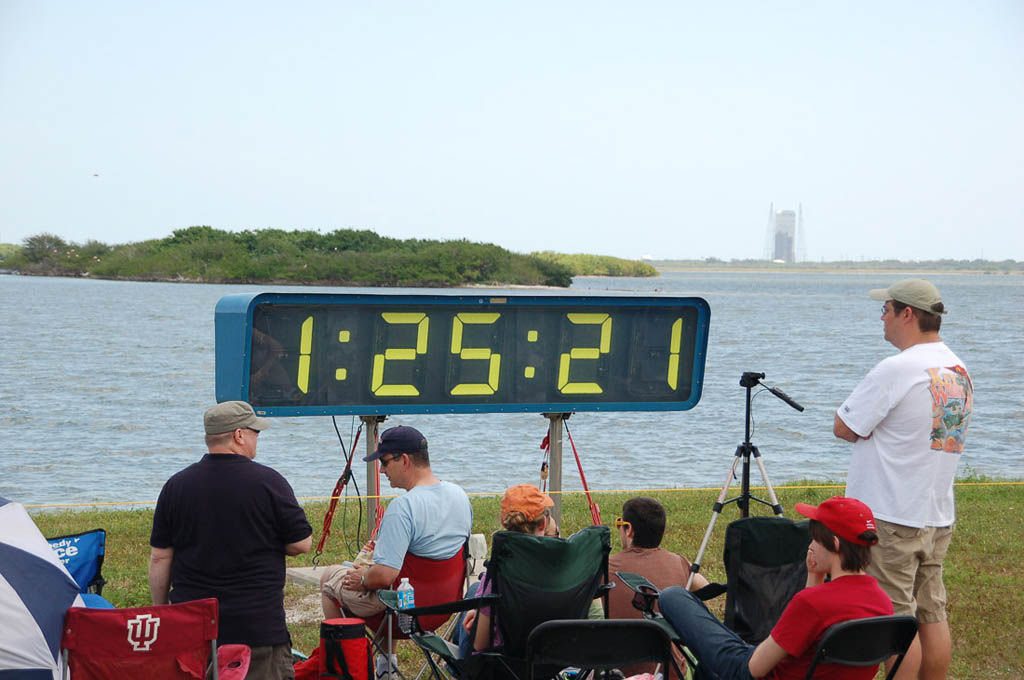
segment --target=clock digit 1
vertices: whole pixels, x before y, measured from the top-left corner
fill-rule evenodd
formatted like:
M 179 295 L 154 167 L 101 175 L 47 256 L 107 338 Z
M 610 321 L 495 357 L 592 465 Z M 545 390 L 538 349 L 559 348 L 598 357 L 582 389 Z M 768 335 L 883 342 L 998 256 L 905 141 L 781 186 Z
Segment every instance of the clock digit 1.
M 679 355 L 681 344 L 681 339 L 683 324 L 683 319 L 680 317 L 673 323 L 671 333 L 669 362 L 668 366 L 667 379 L 668 384 L 673 391 L 677 389 L 678 382 L 679 360 Z
M 500 313 L 457 313 L 452 322 L 451 353 L 459 355 L 460 359 L 465 361 L 478 360 L 485 360 L 489 362 L 487 383 L 460 383 L 453 386 L 450 393 L 454 396 L 487 395 L 494 394 L 498 388 L 501 354 L 493 353 L 490 348 L 464 348 L 462 343 L 463 329 L 464 324 L 493 324 L 500 318 Z
M 571 364 L 572 360 L 597 360 L 601 354 L 607 354 L 610 350 L 610 343 L 612 324 L 612 319 L 608 313 L 570 313 L 566 315 L 571 323 L 581 325 L 600 325 L 600 336 L 599 347 L 571 347 L 569 353 L 560 353 L 559 367 L 557 382 L 559 392 L 566 394 L 599 394 L 603 392 L 602 386 L 595 382 L 569 382 Z
M 309 316 L 304 321 L 301 328 L 300 347 L 300 353 L 298 367 L 297 382 L 297 386 L 300 391 L 304 393 L 308 393 L 309 376 L 311 359 L 310 358 L 312 346 L 313 320 L 313 316 Z
M 390 360 L 414 360 L 418 354 L 425 354 L 427 350 L 428 326 L 429 318 L 423 313 L 410 313 L 382 312 L 381 316 L 387 324 L 417 324 L 417 339 L 415 348 L 385 348 L 384 353 L 374 355 L 371 382 L 371 390 L 375 396 L 418 396 L 419 392 L 413 384 L 383 384 L 385 361 Z

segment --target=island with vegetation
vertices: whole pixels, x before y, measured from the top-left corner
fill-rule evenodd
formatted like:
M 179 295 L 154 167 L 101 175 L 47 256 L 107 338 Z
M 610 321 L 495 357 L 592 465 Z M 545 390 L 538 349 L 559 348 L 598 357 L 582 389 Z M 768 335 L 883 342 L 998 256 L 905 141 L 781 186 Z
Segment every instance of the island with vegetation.
M 657 276 L 657 269 L 644 263 L 607 256 L 548 253 L 518 254 L 492 244 L 458 240 L 396 239 L 381 236 L 369 230 L 338 230 L 327 233 L 317 231 L 268 229 L 231 232 L 207 226 L 194 226 L 175 230 L 170 237 L 111 246 L 93 239 L 83 244 L 71 243 L 54 234 L 44 233 L 26 238 L 23 245 L 0 244 L 0 269 L 28 275 L 63 276 L 87 276 L 110 279 L 236 283 L 279 283 L 356 286 L 405 286 L 448 287 L 478 285 L 570 286 L 574 275 Z

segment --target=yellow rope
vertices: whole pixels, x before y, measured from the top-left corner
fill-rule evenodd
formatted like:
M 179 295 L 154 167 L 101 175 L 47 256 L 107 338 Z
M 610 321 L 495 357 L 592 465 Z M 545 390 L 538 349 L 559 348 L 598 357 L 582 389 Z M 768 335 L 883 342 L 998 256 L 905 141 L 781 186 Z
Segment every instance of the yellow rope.
M 132 506 L 140 505 L 144 506 L 157 504 L 153 501 L 119 501 L 54 504 L 26 504 L 24 508 L 41 509 L 93 507 Z M 652 488 L 630 489 L 590 490 L 592 494 L 606 495 L 613 494 L 662 493 L 720 491 L 720 487 L 684 487 L 680 488 Z M 991 482 L 955 482 L 956 487 L 1006 486 L 1023 486 L 1024 481 L 993 481 Z M 845 484 L 810 484 L 806 485 L 787 485 L 775 487 L 780 490 L 803 489 L 827 489 L 844 488 Z M 338 498 L 342 500 L 389 499 L 397 497 L 397 494 L 383 494 L 381 495 L 351 495 Z M 477 492 L 468 492 L 467 495 L 473 497 L 501 497 L 504 493 L 504 489 L 499 491 Z M 329 501 L 335 497 L 329 496 L 315 496 L 311 497 L 298 497 L 298 501 Z M 548 490 L 548 494 L 579 495 L 586 493 L 581 490 L 565 490 L 557 492 Z M 751 486 L 751 490 L 764 490 L 765 486 Z

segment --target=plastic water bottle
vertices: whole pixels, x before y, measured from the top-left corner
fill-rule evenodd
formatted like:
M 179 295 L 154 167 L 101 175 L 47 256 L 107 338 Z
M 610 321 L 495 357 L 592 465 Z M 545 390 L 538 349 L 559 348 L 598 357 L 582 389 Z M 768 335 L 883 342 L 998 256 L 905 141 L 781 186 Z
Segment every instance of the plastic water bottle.
M 415 608 L 414 589 L 407 577 L 403 577 L 397 590 L 399 610 Z M 412 617 L 408 615 L 399 613 L 398 618 L 399 629 L 406 634 L 410 634 L 412 627 Z

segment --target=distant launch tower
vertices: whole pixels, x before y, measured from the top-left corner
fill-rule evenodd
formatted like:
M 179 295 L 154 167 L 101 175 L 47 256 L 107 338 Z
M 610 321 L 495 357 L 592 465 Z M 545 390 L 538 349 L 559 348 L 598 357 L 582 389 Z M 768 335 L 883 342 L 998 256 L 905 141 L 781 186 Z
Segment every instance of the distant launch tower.
M 804 231 L 802 208 L 802 204 L 798 204 L 798 211 L 786 210 L 774 210 L 774 204 L 770 204 L 767 234 L 765 248 L 765 259 L 777 262 L 792 263 L 805 260 Z

